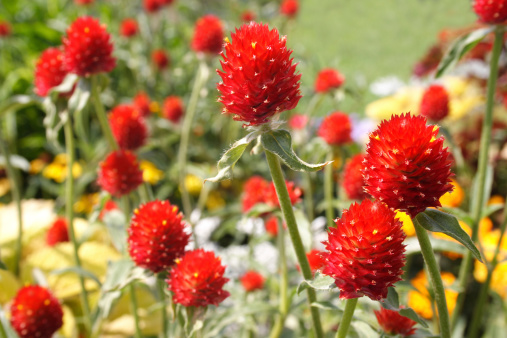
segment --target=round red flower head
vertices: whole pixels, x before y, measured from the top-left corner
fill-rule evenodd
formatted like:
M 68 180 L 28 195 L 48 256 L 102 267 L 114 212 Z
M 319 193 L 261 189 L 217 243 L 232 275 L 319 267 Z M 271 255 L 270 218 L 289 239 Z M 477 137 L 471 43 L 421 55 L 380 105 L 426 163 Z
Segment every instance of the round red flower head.
M 213 54 L 217 54 L 221 52 L 223 44 L 224 34 L 222 23 L 219 18 L 213 15 L 206 15 L 197 20 L 195 27 L 193 38 L 191 43 L 191 47 L 194 51 L 199 52 Z
M 390 310 L 382 308 L 378 311 L 374 311 L 376 317 L 379 324 L 383 331 L 389 334 L 396 335 L 400 335 L 404 337 L 410 336 L 414 334 L 416 330 L 414 327 L 416 324 L 416 322 L 409 318 L 400 315 L 398 311 Z
M 157 11 L 161 9 L 163 6 L 164 5 L 161 0 L 144 0 L 143 3 L 145 9 L 148 13 L 152 13 Z
M 361 200 L 370 197 L 363 189 L 364 181 L 361 171 L 364 167 L 363 162 L 366 155 L 360 154 L 354 156 L 346 163 L 344 168 L 343 175 L 342 185 L 349 199 Z
M 351 137 L 352 127 L 350 119 L 348 115 L 342 112 L 335 112 L 330 115 L 324 118 L 318 130 L 318 135 L 324 139 L 329 145 L 342 145 L 348 143 L 352 141 Z
M 143 118 L 140 113 L 132 105 L 122 104 L 115 107 L 109 115 L 109 123 L 113 134 L 121 149 L 135 150 L 145 144 L 147 136 L 147 128 Z
M 277 216 L 271 216 L 266 220 L 265 221 L 265 228 L 267 233 L 274 237 L 277 237 L 278 233 L 278 227 L 279 221 Z
M 267 123 L 271 117 L 278 113 L 295 108 L 301 98 L 300 87 L 301 74 L 296 74 L 296 65 L 290 57 L 292 51 L 286 48 L 286 37 L 280 37 L 276 29 L 269 30 L 267 25 L 252 22 L 244 25 L 231 34 L 232 42 L 225 44 L 226 55 L 222 54 L 224 60 L 221 63 L 223 71 L 217 71 L 223 81 L 216 86 L 221 94 L 219 101 L 224 105 L 223 113 L 232 114 L 235 121 L 243 121 L 252 126 Z
M 74 0 L 75 3 L 79 5 L 88 5 L 93 3 L 95 1 L 93 0 Z
M 133 100 L 133 106 L 140 112 L 143 117 L 147 117 L 151 114 L 150 105 L 150 98 L 145 92 L 141 91 L 136 94 L 136 95 Z
M 331 90 L 340 88 L 345 81 L 345 77 L 341 73 L 334 69 L 330 68 L 327 68 L 320 71 L 317 76 L 314 87 L 315 92 L 320 93 L 325 93 Z
M 47 96 L 50 90 L 62 83 L 67 73 L 63 63 L 63 53 L 61 49 L 52 47 L 45 50 L 37 61 L 35 73 L 35 92 L 40 96 Z
M 292 18 L 296 16 L 299 10 L 299 2 L 296 0 L 283 0 L 280 7 L 280 11 L 282 14 Z
M 155 200 L 142 205 L 137 209 L 134 212 L 128 232 L 129 253 L 136 265 L 150 270 L 155 273 L 165 270 L 174 265 L 174 260 L 183 255 L 190 236 L 185 230 L 186 225 L 182 220 L 183 216 L 176 206 L 171 205 L 168 201 L 161 201 Z
M 54 246 L 59 243 L 64 242 L 69 242 L 68 224 L 65 218 L 59 217 L 53 223 L 48 230 L 46 234 L 46 243 L 50 246 Z
M 440 85 L 432 85 L 427 88 L 422 97 L 420 108 L 420 114 L 426 117 L 430 120 L 436 122 L 441 120 L 446 117 L 449 113 L 449 96 L 446 89 Z
M 174 123 L 178 123 L 183 115 L 184 111 L 182 99 L 177 96 L 168 96 L 164 101 L 162 111 L 164 117 Z
M 263 178 L 259 176 L 253 176 L 245 182 L 243 189 L 242 206 L 243 212 L 246 212 L 256 205 L 256 204 L 265 202 L 265 193 L 269 187 L 269 183 Z
M 295 114 L 289 118 L 288 124 L 291 129 L 296 130 L 301 130 L 305 128 L 309 121 L 308 116 L 301 114 Z
M 139 167 L 139 164 L 135 155 L 129 151 L 119 150 L 109 154 L 104 161 L 99 164 L 98 183 L 101 187 L 103 189 L 116 197 L 120 197 L 130 192 L 138 187 L 143 181 L 142 171 Z
M 323 273 L 334 278 L 336 284 L 340 290 L 340 298 L 345 299 L 357 298 L 363 296 L 367 296 L 373 300 L 381 300 L 387 296 L 388 288 L 400 280 L 403 273 L 405 247 L 403 243 L 405 235 L 402 229 L 402 224 L 395 216 L 395 212 L 383 203 L 378 201 L 364 200 L 359 204 L 355 203 L 350 206 L 349 210 L 344 210 L 341 218 L 335 220 L 336 226 L 329 229 L 328 240 L 324 242 L 327 251 L 322 254 L 325 261 Z
M 2 21 L 0 19 L 0 37 L 4 37 L 9 36 L 11 32 L 11 28 L 8 22 Z
M 504 23 L 507 19 L 507 0 L 475 0 L 473 4 L 473 8 L 475 12 L 479 18 L 481 22 L 488 24 L 497 24 Z
M 125 19 L 121 22 L 120 33 L 123 36 L 128 38 L 129 37 L 135 36 L 138 32 L 138 24 L 136 20 L 132 18 L 129 18 Z
M 365 189 L 372 197 L 385 203 L 391 208 L 407 212 L 412 218 L 429 207 L 440 207 L 439 197 L 453 190 L 450 177 L 452 176 L 450 154 L 447 148 L 443 148 L 443 137 L 437 138 L 438 126 L 426 125 L 426 119 L 422 116 L 412 116 L 408 113 L 392 116 L 389 121 L 383 120 L 378 128 L 370 134 L 363 172 L 365 185 Z
M 240 279 L 240 281 L 245 291 L 249 292 L 257 290 L 261 290 L 264 287 L 265 279 L 261 274 L 255 271 L 251 270 L 245 273 Z
M 250 10 L 245 10 L 241 15 L 241 19 L 242 21 L 247 23 L 255 20 L 256 16 L 254 12 Z
M 56 331 L 62 327 L 63 323 L 63 311 L 59 302 L 46 288 L 36 285 L 26 286 L 20 289 L 14 299 L 11 305 L 11 316 L 10 321 L 12 326 L 21 338 L 31 338 L 35 337 L 42 338 L 51 338 Z
M 111 36 L 106 30 L 105 26 L 101 25 L 98 20 L 91 17 L 80 17 L 67 29 L 67 36 L 63 38 L 64 52 L 64 63 L 68 72 L 76 74 L 80 76 L 87 76 L 103 72 L 109 72 L 113 70 L 116 64 L 116 59 L 112 56 L 113 46 L 110 40 Z
M 170 289 L 173 293 L 173 299 L 175 303 L 185 306 L 205 307 L 211 304 L 216 306 L 229 296 L 229 292 L 222 289 L 224 285 L 229 279 L 223 277 L 225 271 L 225 267 L 221 265 L 221 259 L 212 252 L 201 249 L 189 251 L 180 259 L 176 259 L 176 264 L 171 271 L 167 281 Z
M 158 49 L 153 51 L 152 56 L 152 60 L 156 67 L 160 70 L 162 70 L 166 68 L 170 65 L 170 61 L 169 57 L 165 51 L 160 49 Z

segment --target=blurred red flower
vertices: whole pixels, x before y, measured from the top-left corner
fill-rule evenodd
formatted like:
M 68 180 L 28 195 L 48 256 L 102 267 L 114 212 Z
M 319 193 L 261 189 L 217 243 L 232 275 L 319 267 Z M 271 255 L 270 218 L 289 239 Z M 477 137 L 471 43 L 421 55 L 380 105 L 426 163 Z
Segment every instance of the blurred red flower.
M 134 150 L 145 144 L 147 136 L 147 128 L 143 118 L 137 110 L 132 105 L 122 104 L 115 107 L 109 115 L 109 123 L 113 134 L 121 149 Z
M 212 54 L 217 54 L 221 52 L 223 44 L 224 35 L 222 23 L 219 18 L 213 15 L 205 15 L 196 21 L 191 47 L 194 51 Z
M 314 87 L 315 92 L 320 93 L 324 93 L 328 92 L 333 89 L 337 89 L 341 87 L 345 81 L 345 77 L 341 73 L 334 69 L 330 68 L 326 68 L 321 70 L 317 75 Z
M 298 13 L 299 9 L 299 2 L 296 0 L 283 0 L 283 1 L 280 6 L 280 13 L 287 16 L 291 18 L 295 17 Z
M 53 246 L 59 243 L 64 242 L 68 242 L 69 240 L 68 223 L 66 219 L 62 217 L 58 217 L 52 224 L 48 230 L 46 234 L 46 242 L 49 246 Z
M 116 197 L 120 197 L 130 192 L 138 187 L 143 181 L 142 171 L 139 167 L 139 164 L 135 155 L 129 151 L 119 150 L 109 154 L 104 161 L 99 164 L 98 183 L 101 187 L 103 189 Z
M 342 112 L 337 111 L 324 118 L 318 130 L 318 135 L 324 139 L 329 145 L 342 145 L 348 143 L 352 141 L 351 137 L 352 127 L 350 119 L 348 115 Z
M 244 289 L 248 292 L 254 291 L 256 290 L 260 290 L 264 287 L 265 279 L 261 274 L 255 271 L 251 270 L 248 270 L 240 279 L 240 281 Z
M 160 70 L 162 70 L 166 68 L 170 65 L 170 61 L 169 57 L 165 51 L 160 49 L 157 49 L 152 52 L 152 60 L 156 67 Z
M 344 167 L 342 185 L 349 199 L 361 200 L 370 197 L 363 189 L 364 183 L 363 174 L 362 176 L 361 170 L 364 166 L 363 162 L 365 158 L 365 154 L 357 154 L 348 160 Z
M 63 63 L 63 53 L 61 49 L 52 47 L 45 50 L 37 61 L 35 73 L 35 92 L 40 96 L 47 96 L 50 90 L 62 83 L 67 73 Z
M 438 122 L 444 118 L 449 114 L 449 96 L 446 89 L 440 85 L 432 85 L 427 88 L 422 97 L 420 107 L 420 114 L 426 117 L 430 120 L 434 122 Z
M 164 117 L 174 123 L 178 123 L 183 115 L 184 111 L 182 99 L 177 96 L 168 96 L 164 101 L 162 111 Z
M 411 319 L 403 316 L 398 313 L 398 311 L 390 310 L 382 308 L 378 311 L 374 311 L 377 320 L 383 331 L 389 334 L 394 335 L 400 335 L 404 337 L 410 336 L 414 334 L 416 330 L 414 327 L 417 323 Z
M 120 34 L 125 37 L 131 37 L 137 34 L 138 32 L 138 24 L 136 20 L 132 18 L 127 18 L 122 21 L 120 29 Z

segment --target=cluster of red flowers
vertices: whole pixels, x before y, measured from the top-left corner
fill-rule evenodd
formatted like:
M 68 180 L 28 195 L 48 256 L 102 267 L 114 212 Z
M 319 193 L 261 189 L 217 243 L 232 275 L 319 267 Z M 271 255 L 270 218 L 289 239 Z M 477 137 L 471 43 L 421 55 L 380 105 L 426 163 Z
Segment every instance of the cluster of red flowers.
M 243 211 L 246 212 L 259 203 L 264 203 L 273 206 L 280 206 L 279 201 L 277 196 L 275 187 L 273 182 L 269 182 L 258 176 L 253 176 L 245 182 L 243 193 L 242 206 L 243 204 Z M 295 186 L 294 182 L 286 181 L 287 188 L 292 205 L 299 202 L 302 195 L 302 190 L 298 187 Z

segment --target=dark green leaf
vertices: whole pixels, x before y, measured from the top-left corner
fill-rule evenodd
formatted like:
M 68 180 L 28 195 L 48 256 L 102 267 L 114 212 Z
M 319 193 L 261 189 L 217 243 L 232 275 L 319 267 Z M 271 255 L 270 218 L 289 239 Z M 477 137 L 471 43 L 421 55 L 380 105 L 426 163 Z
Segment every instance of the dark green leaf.
M 473 219 L 467 212 L 463 210 L 458 208 L 448 207 L 443 207 L 440 209 L 447 213 L 451 214 L 455 216 L 460 220 L 470 225 L 473 223 Z
M 335 281 L 332 277 L 324 275 L 318 272 L 317 272 L 313 280 L 305 280 L 300 283 L 298 287 L 296 292 L 298 295 L 304 290 L 311 287 L 312 288 L 318 290 L 330 290 L 336 287 L 335 282 Z
M 4 262 L 0 260 L 0 269 L 4 270 L 8 270 L 8 269 Z
M 97 276 L 96 276 L 91 272 L 82 268 L 76 267 L 67 267 L 69 268 L 64 268 L 51 271 L 51 274 L 58 275 L 64 274 L 69 272 L 77 274 L 85 278 L 87 278 L 91 279 L 96 282 L 101 287 L 101 283 Z

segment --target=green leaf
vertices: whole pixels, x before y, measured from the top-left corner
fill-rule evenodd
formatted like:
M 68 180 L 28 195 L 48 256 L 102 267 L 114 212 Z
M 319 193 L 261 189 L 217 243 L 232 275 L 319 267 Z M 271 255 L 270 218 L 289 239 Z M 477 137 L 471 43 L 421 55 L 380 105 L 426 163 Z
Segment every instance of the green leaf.
M 91 93 L 91 89 L 89 81 L 81 77 L 78 82 L 76 87 L 73 93 L 68 102 L 68 106 L 70 114 L 75 114 L 75 112 L 81 111 L 86 105 L 90 97 Z
M 125 216 L 122 211 L 116 210 L 112 210 L 103 216 L 103 221 L 107 228 L 111 239 L 116 249 L 120 252 L 124 252 L 126 247 L 127 241 L 127 237 L 126 233 L 125 228 L 126 221 Z
M 109 262 L 105 280 L 102 286 L 102 290 L 107 291 L 117 289 L 119 285 L 123 283 L 128 277 L 130 273 L 134 266 L 134 264 L 131 260 L 127 259 L 123 259 L 113 262 Z
M 473 218 L 467 212 L 463 210 L 458 208 L 448 207 L 444 207 L 440 208 L 445 212 L 455 216 L 460 220 L 464 222 L 470 226 L 473 222 Z
M 1 259 L 0 262 L 0 269 L 4 270 L 8 270 L 7 266 L 5 264 Z
M 5 331 L 5 337 L 8 338 L 19 338 L 19 337 L 12 327 L 10 323 L 10 322 L 5 315 L 4 311 L 2 307 L 0 307 L 0 325 L 2 326 Z
M 425 320 L 418 316 L 413 309 L 406 307 L 400 308 L 399 301 L 399 297 L 397 292 L 394 287 L 388 287 L 388 294 L 386 298 L 381 302 L 382 307 L 386 308 L 386 309 L 395 311 L 399 312 L 399 314 L 403 316 L 411 319 L 422 325 L 423 327 L 427 328 L 428 326 Z
M 488 164 L 487 166 L 482 199 L 482 205 L 479 206 L 483 211 L 487 203 L 488 199 L 491 194 L 493 183 L 494 170 L 492 165 Z M 478 184 L 478 174 L 476 174 L 473 180 L 471 188 L 470 197 L 470 201 L 471 209 L 473 210 L 477 207 L 479 194 L 478 193 L 479 189 Z M 471 214 L 473 214 L 472 210 Z
M 17 111 L 25 107 L 36 104 L 40 104 L 43 102 L 38 98 L 26 95 L 17 95 L 8 99 L 0 105 L 0 117 L 13 111 Z
M 295 153 L 292 148 L 292 141 L 290 133 L 285 130 L 276 130 L 263 133 L 261 136 L 261 142 L 265 150 L 269 151 L 277 156 L 291 169 L 295 171 L 300 171 L 309 172 L 318 171 L 331 162 L 332 161 L 318 164 L 310 164 L 300 159 Z
M 497 211 L 501 210 L 504 206 L 503 204 L 493 204 L 485 206 L 482 211 L 481 219 L 489 216 Z
M 323 310 L 336 311 L 344 311 L 338 307 L 330 302 L 328 301 L 322 301 L 320 302 L 314 302 L 310 305 L 313 307 L 315 307 Z
M 86 278 L 92 279 L 94 281 L 101 287 L 101 283 L 97 276 L 91 272 L 82 268 L 76 267 L 67 267 L 69 268 L 64 268 L 51 271 L 51 274 L 58 275 L 67 273 L 71 272 Z
M 463 230 L 454 216 L 435 209 L 426 209 L 425 211 L 418 214 L 414 219 L 414 221 L 419 223 L 422 227 L 429 231 L 443 233 L 455 239 L 469 249 L 478 260 L 482 262 L 482 259 L 479 251 L 476 247 L 467 233 Z
M 437 71 L 435 77 L 438 78 L 444 74 L 447 70 L 455 66 L 460 59 L 469 51 L 473 48 L 486 36 L 490 33 L 494 31 L 495 27 L 496 26 L 492 26 L 485 28 L 478 29 L 455 40 L 442 59 L 438 66 Z
M 325 275 L 321 274 L 320 272 L 316 272 L 315 276 L 313 280 L 305 280 L 300 283 L 296 291 L 297 295 L 306 289 L 311 288 L 318 290 L 330 290 L 336 288 L 335 281 L 332 277 Z

